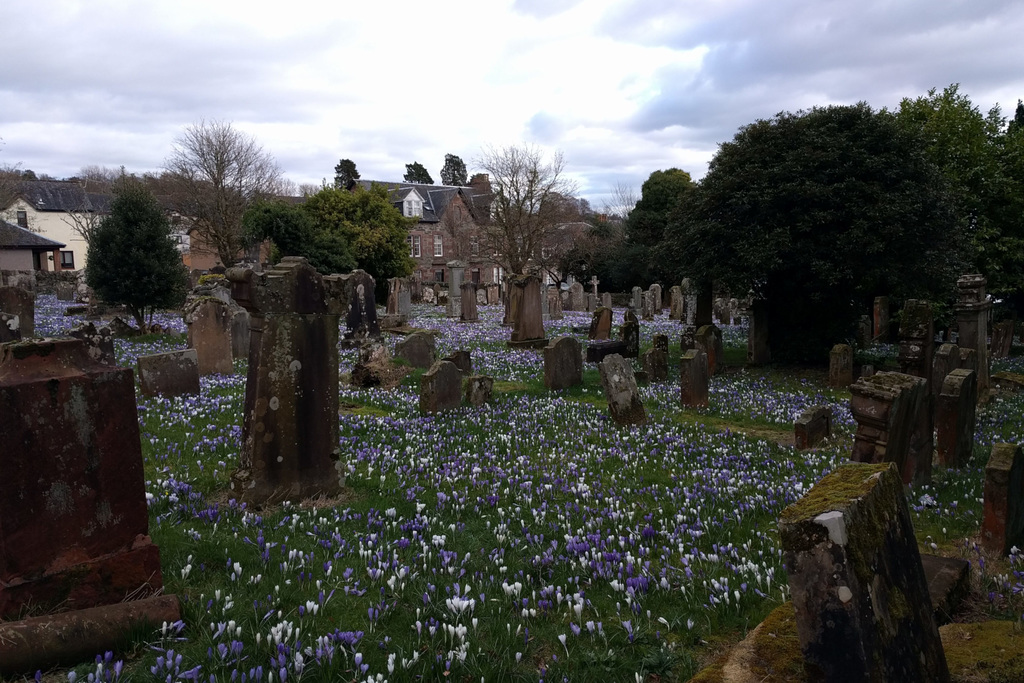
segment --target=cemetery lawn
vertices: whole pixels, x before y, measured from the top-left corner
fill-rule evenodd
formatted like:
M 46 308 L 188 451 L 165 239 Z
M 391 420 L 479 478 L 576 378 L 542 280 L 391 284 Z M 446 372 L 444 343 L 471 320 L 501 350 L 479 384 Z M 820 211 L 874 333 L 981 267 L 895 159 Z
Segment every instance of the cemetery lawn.
M 823 374 L 730 367 L 711 381 L 711 406 L 699 411 L 679 408 L 676 370 L 669 381 L 640 387 L 650 424 L 626 430 L 612 424 L 595 369 L 588 365 L 584 386 L 555 394 L 544 390 L 541 353 L 508 349 L 499 307 L 485 306 L 478 324 L 460 324 L 443 318 L 440 308 L 415 307 L 413 325 L 436 330 L 439 358 L 464 347 L 472 352 L 474 372 L 496 378 L 496 392 L 490 404 L 422 418 L 418 410 L 418 371 L 393 390 L 341 388 L 340 451 L 348 488 L 337 498 L 258 508 L 235 502 L 228 485 L 241 442 L 244 362 L 236 362 L 236 375 L 204 377 L 200 397 L 138 398 L 152 537 L 161 550 L 165 590 L 182 598 L 183 622 L 134 633 L 121 651 L 75 668 L 67 678 L 132 681 L 438 681 L 685 681 L 789 598 L 776 529 L 779 513 L 849 456 L 853 427 L 848 392 L 828 390 Z M 921 550 L 971 558 L 976 575 L 976 612 L 1019 621 L 1024 611 L 1024 558 L 997 561 L 983 556 L 975 542 L 980 522 L 983 469 L 991 442 L 1024 439 L 1024 394 L 993 401 L 980 413 L 974 459 L 962 470 L 936 473 L 933 484 L 907 490 Z M 792 449 L 792 421 L 807 407 L 821 404 L 834 409 L 834 436 L 818 449 L 799 452 Z M 174 334 L 117 342 L 120 363 L 132 367 L 135 356 L 184 347 L 184 338 Z M 679 368 L 678 323 L 663 316 L 641 323 L 641 352 L 658 332 L 670 335 L 670 368 Z M 39 296 L 37 322 L 50 335 L 77 323 L 53 297 Z M 564 320 L 545 323 L 549 338 L 569 333 L 585 340 L 588 314 L 566 312 Z M 724 327 L 726 358 L 740 358 L 746 329 Z M 356 353 L 342 350 L 341 372 L 350 370 Z M 181 333 L 182 323 L 169 315 L 165 324 Z

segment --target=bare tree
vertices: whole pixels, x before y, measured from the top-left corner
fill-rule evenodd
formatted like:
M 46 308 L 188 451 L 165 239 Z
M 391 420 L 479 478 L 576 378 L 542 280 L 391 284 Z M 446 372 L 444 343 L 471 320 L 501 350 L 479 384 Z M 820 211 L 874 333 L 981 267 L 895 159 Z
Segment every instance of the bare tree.
M 489 174 L 493 193 L 490 222 L 483 230 L 484 244 L 496 262 L 510 273 L 522 273 L 529 263 L 538 264 L 542 259 L 542 249 L 549 243 L 553 242 L 557 226 L 565 221 L 566 199 L 572 197 L 576 189 L 575 183 L 565 176 L 565 163 L 561 152 L 556 152 L 549 162 L 545 160 L 542 151 L 535 147 L 526 145 L 485 149 L 475 164 Z
M 255 201 L 276 194 L 280 187 L 282 174 L 273 157 L 262 148 L 253 137 L 235 129 L 227 122 L 201 121 L 185 128 L 184 132 L 174 141 L 172 154 L 165 162 L 165 167 L 175 180 L 175 197 L 180 214 L 193 218 L 194 232 L 215 252 L 224 266 L 234 265 L 244 247 L 241 219 L 247 207 Z
M 621 221 L 627 221 L 640 198 L 635 188 L 621 181 L 618 181 L 612 191 L 610 199 L 603 204 L 603 211 L 608 217 L 617 219 Z

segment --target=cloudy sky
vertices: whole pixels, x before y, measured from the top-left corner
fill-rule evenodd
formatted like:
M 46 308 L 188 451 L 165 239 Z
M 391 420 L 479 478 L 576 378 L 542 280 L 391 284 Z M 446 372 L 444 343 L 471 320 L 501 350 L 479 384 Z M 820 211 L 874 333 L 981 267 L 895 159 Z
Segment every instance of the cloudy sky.
M 616 185 L 638 187 L 652 171 L 675 166 L 701 178 L 719 143 L 731 139 L 738 127 L 781 111 L 864 100 L 879 109 L 956 82 L 984 112 L 997 103 L 1010 115 L 1024 92 L 1024 13 L 1019 2 L 1000 0 L 440 0 L 414 2 L 167 0 L 0 0 L 0 163 L 67 178 L 88 164 L 158 172 L 182 128 L 201 119 L 227 121 L 257 139 L 295 183 L 319 183 L 342 157 L 353 159 L 365 179 L 400 180 L 409 161 L 421 161 L 437 182 L 446 152 L 462 156 L 472 172 L 482 147 L 527 143 L 562 152 L 582 195 L 599 207 Z

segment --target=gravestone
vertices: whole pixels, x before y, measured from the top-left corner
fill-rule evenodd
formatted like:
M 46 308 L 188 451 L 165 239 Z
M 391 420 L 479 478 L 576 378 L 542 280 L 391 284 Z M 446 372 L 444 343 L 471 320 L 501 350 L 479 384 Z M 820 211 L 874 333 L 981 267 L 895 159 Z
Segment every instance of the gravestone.
M 487 286 L 478 286 L 476 289 L 476 301 L 478 306 L 488 305 Z
M 681 321 L 688 326 L 694 326 L 696 321 L 697 295 L 697 289 L 687 277 L 681 280 L 680 291 L 683 298 L 683 308 Z
M 654 382 L 666 381 L 668 377 L 668 355 L 666 349 L 655 345 L 644 352 L 641 359 L 643 369 L 647 375 L 649 381 Z
M 232 302 L 233 311 L 231 317 L 230 327 L 232 355 L 235 359 L 248 357 L 250 345 L 250 317 L 249 312 Z
M 634 286 L 631 290 L 630 306 L 635 310 L 641 310 L 643 305 L 643 292 L 642 288 L 638 286 Z
M 4 312 L 0 312 L 0 343 L 3 343 L 21 340 L 20 321 L 19 316 Z
M 684 308 L 685 302 L 680 286 L 674 286 L 670 288 L 670 305 L 669 320 L 684 320 Z
M 993 445 L 990 457 L 986 467 L 983 498 L 984 508 L 982 527 L 982 545 L 988 552 L 1006 557 L 1013 547 L 1024 548 L 1024 451 L 1019 444 L 998 443 Z
M 635 323 L 639 325 L 639 321 L 634 311 L 629 308 L 625 308 L 623 315 L 623 322 L 630 322 Z
M 596 276 L 592 276 L 590 282 L 592 289 L 592 293 L 596 298 L 598 295 L 598 289 L 599 281 Z
M 562 320 L 564 317 L 563 312 L 562 299 L 560 290 L 557 287 L 550 290 L 549 315 L 551 320 Z
M 474 375 L 467 378 L 465 382 L 464 393 L 465 402 L 471 406 L 478 407 L 488 402 L 492 398 L 494 381 L 492 377 L 480 375 Z
M 542 321 L 550 321 L 550 305 L 549 286 L 545 283 L 541 283 L 541 305 Z
M 447 316 L 457 318 L 461 316 L 462 310 L 462 303 L 461 301 L 466 263 L 458 260 L 454 260 L 447 263 L 449 275 L 449 286 L 448 288 L 449 296 L 447 304 Z
M 348 288 L 350 292 L 349 305 L 346 317 L 346 331 L 344 336 L 346 340 L 360 341 L 369 337 L 379 337 L 381 333 L 377 315 L 375 299 L 375 280 L 371 275 L 362 270 L 356 270 L 345 276 Z M 330 306 L 322 301 L 313 303 L 313 308 L 325 310 Z M 285 269 L 298 267 L 289 264 Z M 274 269 L 280 269 L 283 267 L 279 264 Z M 273 277 L 283 277 L 283 275 L 276 275 Z M 290 258 L 302 258 L 300 257 L 285 257 Z M 316 313 L 321 316 L 325 313 Z
M 868 378 L 861 378 L 850 386 L 852 413 L 857 425 L 851 459 L 856 462 L 875 463 L 894 462 L 906 483 L 927 481 L 930 476 L 931 454 L 919 461 L 918 456 L 922 454 L 912 449 L 915 433 L 923 425 L 919 414 L 927 408 L 927 384 L 924 379 L 896 372 L 880 372 Z
M 398 316 L 406 320 L 411 313 L 411 303 L 412 297 L 410 280 L 407 278 L 395 277 L 388 280 L 389 291 L 386 306 L 386 314 Z
M 695 345 L 706 353 L 709 376 L 721 373 L 724 369 L 723 362 L 723 356 L 724 350 L 721 330 L 713 324 L 707 324 L 698 328 L 694 337 Z
M 635 321 L 625 320 L 620 326 L 619 330 L 620 338 L 623 342 L 625 346 L 623 357 L 632 359 L 639 357 L 640 335 L 639 323 Z
M 849 463 L 823 478 L 799 501 L 783 510 L 778 526 L 807 680 L 854 681 L 949 682 L 949 675 L 900 475 L 893 465 Z
M 487 284 L 487 301 L 488 305 L 496 305 L 501 303 L 501 291 L 500 286 L 496 283 Z
M 551 340 L 544 349 L 544 385 L 551 390 L 562 390 L 582 383 L 583 362 L 580 342 L 574 337 L 563 336 Z
M 768 317 L 767 302 L 762 300 L 755 300 L 751 305 L 748 332 L 747 359 L 749 364 L 757 366 L 769 363 L 771 359 L 768 329 Z
M 160 395 L 170 397 L 200 393 L 198 359 L 196 349 L 186 349 L 163 353 L 139 356 L 136 361 L 141 395 L 146 396 Z
M 479 320 L 477 309 L 476 286 L 474 282 L 463 282 L 461 286 L 460 306 L 461 306 L 460 320 L 463 322 L 478 322 Z
M 541 303 L 540 280 L 536 275 L 523 275 L 512 278 L 510 283 L 513 294 L 513 298 L 519 302 L 512 323 L 513 327 L 509 346 L 517 346 L 542 347 L 546 342 L 541 310 Z
M 853 352 L 851 347 L 846 344 L 835 344 L 830 352 L 829 377 L 829 386 L 833 388 L 848 388 L 853 382 Z
M 669 350 L 669 340 L 667 335 L 663 334 L 654 334 L 652 337 L 652 346 L 664 351 L 667 357 Z
M 434 287 L 423 287 L 421 295 L 421 302 L 425 304 L 436 304 L 437 299 Z
M 866 315 L 862 315 L 859 320 L 857 330 L 857 339 L 856 339 L 858 347 L 862 349 L 867 348 L 872 343 L 872 321 L 870 316 Z
M 1007 320 L 993 325 L 991 340 L 991 357 L 996 358 L 1005 358 L 1009 357 L 1011 351 L 1014 332 L 1014 322 L 1011 320 Z
M 586 307 L 585 294 L 584 288 L 582 284 L 578 282 L 573 282 L 569 288 L 569 310 L 576 311 L 584 311 Z
M 698 328 L 707 325 L 712 325 L 713 321 L 712 317 L 713 313 L 713 294 L 711 286 L 707 285 L 703 289 L 696 292 L 696 299 L 694 325 Z
M 403 359 L 412 367 L 426 369 L 431 367 L 436 361 L 436 347 L 434 335 L 423 332 L 414 332 L 395 344 L 395 357 Z
M 598 296 L 590 293 L 586 294 L 586 311 L 592 313 L 596 311 L 600 305 L 600 302 Z
M 81 609 L 123 602 L 126 596 L 159 592 L 162 586 L 160 554 L 149 535 L 144 471 L 133 375 L 132 370 L 99 364 L 92 359 L 79 339 L 43 339 L 0 346 L 0 431 L 4 436 L 4 453 L 0 474 L 0 618 L 16 617 L 28 608 L 38 612 L 62 608 Z
M 391 358 L 388 349 L 380 339 L 371 337 L 363 341 L 358 350 L 358 358 L 350 374 L 351 385 L 360 388 L 369 388 L 382 386 L 388 381 L 392 368 Z
M 115 347 L 110 329 L 106 327 L 96 327 L 92 321 L 80 323 L 67 331 L 67 336 L 84 341 L 86 352 L 93 361 L 105 365 L 112 366 L 116 365 Z
M 653 320 L 655 316 L 653 302 L 653 298 L 651 292 L 641 292 L 640 299 L 641 306 L 640 311 L 641 318 L 648 321 Z
M 890 323 L 889 300 L 887 296 L 879 296 L 874 299 L 873 306 L 873 336 L 874 340 L 885 343 L 889 341 L 889 327 Z
M 610 292 L 605 292 L 600 295 L 600 305 L 607 308 L 612 309 L 612 300 Z
M 617 425 L 630 425 L 645 424 L 647 420 L 645 411 L 639 396 L 636 382 L 631 364 L 620 355 L 614 354 L 603 359 L 599 365 L 602 384 L 612 418 Z
M 231 313 L 227 304 L 217 298 L 206 297 L 194 301 L 185 309 L 184 318 L 187 328 L 188 347 L 196 349 L 200 375 L 221 374 L 229 375 L 234 373 L 233 360 L 231 320 Z
M 649 291 L 651 295 L 652 310 L 656 315 L 660 315 L 664 307 L 663 302 L 662 288 L 660 284 L 656 283 L 649 286 Z
M 899 362 L 903 373 L 924 378 L 927 384 L 924 408 L 918 412 L 919 425 L 914 430 L 910 447 L 910 458 L 917 463 L 918 469 L 915 482 L 929 481 L 934 450 L 934 402 L 933 389 L 930 385 L 932 377 L 934 348 L 934 329 L 931 305 L 928 301 L 911 299 L 907 301 L 901 314 L 899 353 Z
M 0 288 L 0 311 L 18 318 L 21 339 L 27 339 L 35 336 L 34 324 L 35 296 L 31 291 L 20 287 L 4 286 Z
M 966 464 L 973 450 L 976 421 L 977 388 L 976 375 L 972 370 L 957 369 L 948 374 L 943 382 L 936 406 L 937 448 L 939 461 L 943 466 L 958 468 Z
M 462 376 L 455 364 L 448 361 L 441 360 L 436 362 L 421 378 L 419 407 L 421 414 L 430 414 L 458 408 L 461 404 L 462 394 Z
M 612 323 L 612 309 L 605 307 L 601 307 L 594 312 L 588 334 L 588 340 L 606 340 L 610 338 Z
M 59 301 L 74 301 L 76 294 L 76 285 L 68 282 L 59 282 L 56 286 L 56 296 Z
M 804 411 L 797 419 L 794 424 L 794 436 L 795 446 L 798 450 L 802 450 L 816 447 L 819 443 L 831 435 L 831 427 L 833 416 L 832 409 L 827 406 L 814 406 Z
M 243 412 L 242 440 L 238 467 L 231 475 L 232 493 L 244 502 L 263 503 L 336 495 L 344 488 L 344 470 L 337 466 L 339 442 L 339 376 L 338 340 L 340 315 L 347 310 L 350 335 L 356 340 L 378 335 L 372 276 L 358 270 L 348 275 L 321 276 L 303 257 L 286 257 L 272 268 L 260 274 L 248 268 L 233 268 L 227 273 L 234 299 L 250 313 L 251 340 Z
M 950 343 L 945 343 L 940 345 L 933 355 L 931 381 L 930 385 L 933 397 L 936 401 L 941 392 L 946 376 L 954 370 L 959 369 L 961 364 L 961 360 L 958 345 Z
M 502 324 L 504 326 L 512 327 L 522 303 L 523 289 L 511 286 L 511 278 L 509 278 L 509 287 L 503 299 L 504 309 L 504 314 Z
M 473 370 L 472 365 L 471 352 L 467 350 L 457 350 L 448 356 L 442 359 L 454 363 L 462 375 L 471 375 Z
M 986 278 L 979 274 L 969 274 L 958 279 L 959 299 L 954 308 L 957 318 L 959 332 L 958 337 L 959 349 L 974 349 L 976 356 L 976 364 L 973 369 L 977 372 L 979 400 L 985 400 L 988 394 L 990 385 L 989 374 L 989 363 L 987 321 L 992 305 L 986 294 L 985 288 L 987 283 Z
M 593 340 L 588 342 L 586 349 L 586 362 L 591 363 L 599 363 L 605 358 L 614 354 L 622 355 L 625 351 L 625 343 L 620 340 Z
M 704 407 L 708 406 L 709 390 L 709 380 L 710 376 L 706 354 L 700 349 L 692 349 L 683 353 L 680 362 L 680 397 L 681 405 L 685 407 Z

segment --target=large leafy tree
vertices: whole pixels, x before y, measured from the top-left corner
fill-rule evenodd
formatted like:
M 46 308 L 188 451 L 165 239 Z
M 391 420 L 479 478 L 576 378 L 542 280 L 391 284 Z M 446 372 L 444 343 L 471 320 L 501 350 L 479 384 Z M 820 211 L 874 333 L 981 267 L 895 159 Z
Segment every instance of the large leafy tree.
M 339 189 L 346 189 L 351 181 L 359 179 L 360 175 L 356 167 L 355 162 L 350 159 L 344 158 L 335 166 L 335 187 Z
M 942 174 L 926 157 L 920 136 L 897 123 L 892 115 L 861 105 L 831 106 L 794 114 L 785 112 L 742 128 L 732 141 L 722 144 L 702 182 L 670 220 L 666 250 L 676 266 L 676 275 L 718 281 L 738 295 L 750 292 L 766 301 L 773 359 L 821 361 L 833 343 L 852 337 L 856 322 L 872 297 L 883 293 L 900 300 L 916 297 L 947 301 L 963 266 L 964 234 Z
M 664 260 L 658 257 L 670 217 L 675 209 L 684 202 L 695 186 L 688 172 L 676 168 L 654 171 L 642 185 L 640 199 L 630 209 L 625 223 L 626 241 L 619 256 L 630 265 L 625 269 L 615 268 L 625 291 L 634 286 L 645 287 L 656 281 L 668 282 L 668 276 Z
M 445 161 L 440 173 L 441 183 L 448 186 L 468 186 L 468 177 L 466 165 L 459 156 L 451 154 L 445 154 Z
M 358 268 L 366 270 L 380 283 L 389 278 L 410 275 L 415 263 L 410 257 L 407 243 L 408 229 L 416 223 L 416 219 L 406 217 L 390 202 L 386 188 L 375 185 L 369 190 L 358 187 L 352 192 L 326 187 L 308 197 L 302 207 L 311 219 L 315 229 L 331 239 L 340 240 L 349 248 Z
M 273 243 L 272 261 L 284 256 L 305 256 L 312 266 L 324 274 L 349 272 L 357 266 L 346 236 L 336 231 L 322 229 L 314 221 L 309 212 L 302 206 L 275 200 L 258 202 L 249 208 L 243 217 L 243 223 L 248 239 L 258 242 L 268 239 Z
M 135 320 L 140 330 L 145 330 L 155 309 L 176 307 L 183 304 L 188 285 L 188 276 L 179 252 L 171 238 L 171 229 L 169 221 L 157 200 L 141 183 L 126 181 L 118 184 L 109 213 L 95 229 L 88 247 L 87 283 L 107 303 L 124 305 Z
M 429 173 L 423 165 L 415 161 L 410 164 L 406 164 L 406 172 L 403 179 L 407 182 L 423 184 L 433 184 L 433 180 Z

